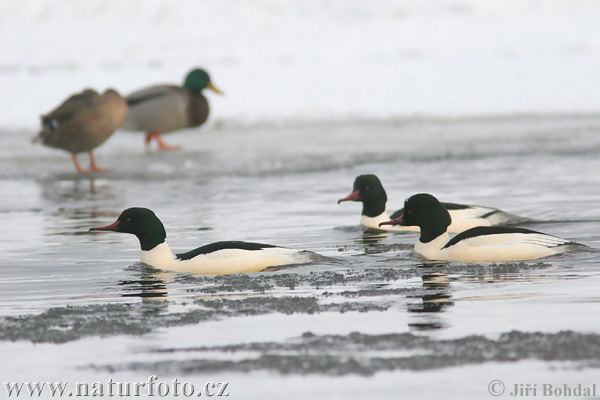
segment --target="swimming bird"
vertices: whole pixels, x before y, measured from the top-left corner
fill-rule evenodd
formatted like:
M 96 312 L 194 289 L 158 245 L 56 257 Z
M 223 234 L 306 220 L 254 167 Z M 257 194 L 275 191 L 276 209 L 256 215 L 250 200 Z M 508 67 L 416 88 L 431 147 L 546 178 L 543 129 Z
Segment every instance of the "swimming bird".
M 345 201 L 358 201 L 363 203 L 361 223 L 365 228 L 386 230 L 419 232 L 418 226 L 388 226 L 380 227 L 380 223 L 395 218 L 403 214 L 403 208 L 388 216 L 385 208 L 387 200 L 387 195 L 378 177 L 370 174 L 356 176 L 352 193 L 346 197 L 338 200 L 338 204 Z M 457 233 L 476 226 L 488 226 L 512 223 L 525 220 L 524 218 L 512 215 L 495 208 L 451 203 L 442 203 L 451 214 L 452 223 L 447 231 Z
M 413 250 L 425 258 L 432 260 L 474 262 L 500 262 L 537 259 L 578 249 L 589 249 L 587 246 L 550 235 L 526 229 L 514 227 L 490 226 L 472 228 L 461 233 L 450 239 L 447 230 L 451 223 L 451 217 L 448 211 L 435 197 L 429 194 L 424 193 L 411 196 L 405 202 L 403 213 L 395 219 L 381 223 L 381 225 L 396 224 L 407 226 L 418 226 L 420 230 L 420 237 Z
M 211 274 L 225 274 L 263 271 L 267 267 L 306 263 L 323 259 L 319 254 L 308 251 L 302 251 L 266 244 L 238 241 L 225 241 L 212 243 L 184 253 L 173 254 L 166 242 L 166 232 L 162 223 L 153 211 L 146 208 L 130 208 L 123 211 L 116 221 L 108 226 L 92 228 L 88 231 L 110 231 L 134 234 L 139 240 L 141 248 L 141 256 L 140 261 L 159 269 L 180 272 Z
M 145 88 L 134 92 L 126 97 L 129 110 L 127 119 L 123 126 L 127 130 L 145 132 L 145 141 L 147 145 L 154 139 L 161 150 L 174 150 L 180 147 L 166 144 L 161 138 L 161 134 L 202 125 L 207 120 L 209 113 L 209 104 L 202 92 L 205 88 L 209 89 L 219 94 L 224 94 L 212 84 L 209 74 L 203 69 L 197 68 L 188 73 L 182 86 L 168 85 L 158 85 Z
M 57 108 L 41 118 L 42 129 L 34 139 L 34 143 L 39 141 L 46 146 L 65 150 L 71 153 L 74 164 L 78 173 L 88 172 L 80 166 L 77 155 L 83 152 L 88 152 L 90 160 L 90 171 L 94 172 L 105 171 L 97 166 L 93 151 L 97 147 L 104 143 L 125 120 L 127 113 L 127 104 L 117 91 L 108 88 L 102 95 L 92 89 L 87 89 L 79 93 L 72 95 Z

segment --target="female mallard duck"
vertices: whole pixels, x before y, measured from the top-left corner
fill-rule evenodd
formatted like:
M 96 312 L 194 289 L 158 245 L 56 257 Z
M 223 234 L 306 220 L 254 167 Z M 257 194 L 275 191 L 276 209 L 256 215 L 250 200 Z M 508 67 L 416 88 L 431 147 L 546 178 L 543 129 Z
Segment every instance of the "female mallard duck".
M 65 150 L 72 154 L 72 158 L 78 173 L 86 172 L 80 165 L 77 158 L 77 154 L 88 151 L 90 159 L 90 171 L 94 172 L 105 171 L 97 166 L 92 150 L 104 143 L 125 120 L 127 113 L 127 103 L 114 89 L 108 89 L 101 95 L 93 89 L 87 89 L 82 92 L 72 95 L 57 108 L 48 114 L 41 117 L 42 129 L 33 142 L 41 141 L 44 145 Z
M 163 142 L 160 134 L 171 132 L 186 128 L 197 127 L 201 125 L 207 120 L 209 113 L 209 105 L 207 100 L 203 95 L 201 91 L 207 88 L 219 94 L 223 93 L 213 85 L 207 72 L 201 69 L 193 69 L 187 76 L 182 87 L 171 85 L 162 85 L 152 86 L 135 92 L 126 97 L 129 109 L 128 117 L 123 127 L 128 130 L 146 132 L 145 141 L 147 145 L 154 139 L 162 150 L 176 150 L 181 146 L 171 146 Z

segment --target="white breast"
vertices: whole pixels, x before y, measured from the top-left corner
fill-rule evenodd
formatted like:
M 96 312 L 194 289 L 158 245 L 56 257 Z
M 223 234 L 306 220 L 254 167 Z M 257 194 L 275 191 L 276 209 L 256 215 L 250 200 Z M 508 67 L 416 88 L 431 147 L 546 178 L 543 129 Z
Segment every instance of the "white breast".
M 361 217 L 361 225 L 366 228 L 380 230 L 391 231 L 414 232 L 420 232 L 419 227 L 413 226 L 389 225 L 384 225 L 379 228 L 379 223 L 385 222 L 390 220 L 388 213 L 384 211 L 383 213 L 375 217 L 370 217 L 363 215 Z

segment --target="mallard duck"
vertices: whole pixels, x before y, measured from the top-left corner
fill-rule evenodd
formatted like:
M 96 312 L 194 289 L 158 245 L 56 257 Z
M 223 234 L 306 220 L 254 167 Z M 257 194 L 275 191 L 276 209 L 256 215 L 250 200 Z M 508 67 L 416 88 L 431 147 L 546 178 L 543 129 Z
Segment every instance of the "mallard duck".
M 202 69 L 193 69 L 186 77 L 183 86 L 167 85 L 161 85 L 153 86 L 136 91 L 125 97 L 129 108 L 128 117 L 123 127 L 128 130 L 145 132 L 145 143 L 149 145 L 154 138 L 161 150 L 174 150 L 180 147 L 166 144 L 159 135 L 183 129 L 200 126 L 207 120 L 209 113 L 209 104 L 202 91 L 207 88 L 219 94 L 224 94 L 212 84 L 208 73 Z
M 80 152 L 88 152 L 90 159 L 90 171 L 94 172 L 105 171 L 98 167 L 92 150 L 104 143 L 125 120 L 127 113 L 127 103 L 116 90 L 108 89 L 101 95 L 93 89 L 87 89 L 82 92 L 72 95 L 57 108 L 41 118 L 42 129 L 34 140 L 50 147 L 61 149 L 70 152 L 76 169 L 78 173 L 88 172 L 80 166 L 77 156 Z

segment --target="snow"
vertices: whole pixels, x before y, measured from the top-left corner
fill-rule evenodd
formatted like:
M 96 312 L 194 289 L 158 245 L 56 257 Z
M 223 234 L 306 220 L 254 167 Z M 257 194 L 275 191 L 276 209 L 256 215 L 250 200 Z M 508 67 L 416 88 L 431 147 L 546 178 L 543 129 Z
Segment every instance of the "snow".
M 111 86 L 124 94 L 144 86 L 157 83 L 180 83 L 190 68 L 203 65 L 226 96 L 209 95 L 212 107 L 211 121 L 237 121 L 243 123 L 295 120 L 391 119 L 416 116 L 440 116 L 449 117 L 538 113 L 594 113 L 600 110 L 599 78 L 600 64 L 600 3 L 593 1 L 451 0 L 332 0 L 254 1 L 160 0 L 63 0 L 55 3 L 42 0 L 3 0 L 0 4 L 0 129 L 37 129 L 39 115 L 50 110 L 70 94 L 89 86 L 101 90 Z

